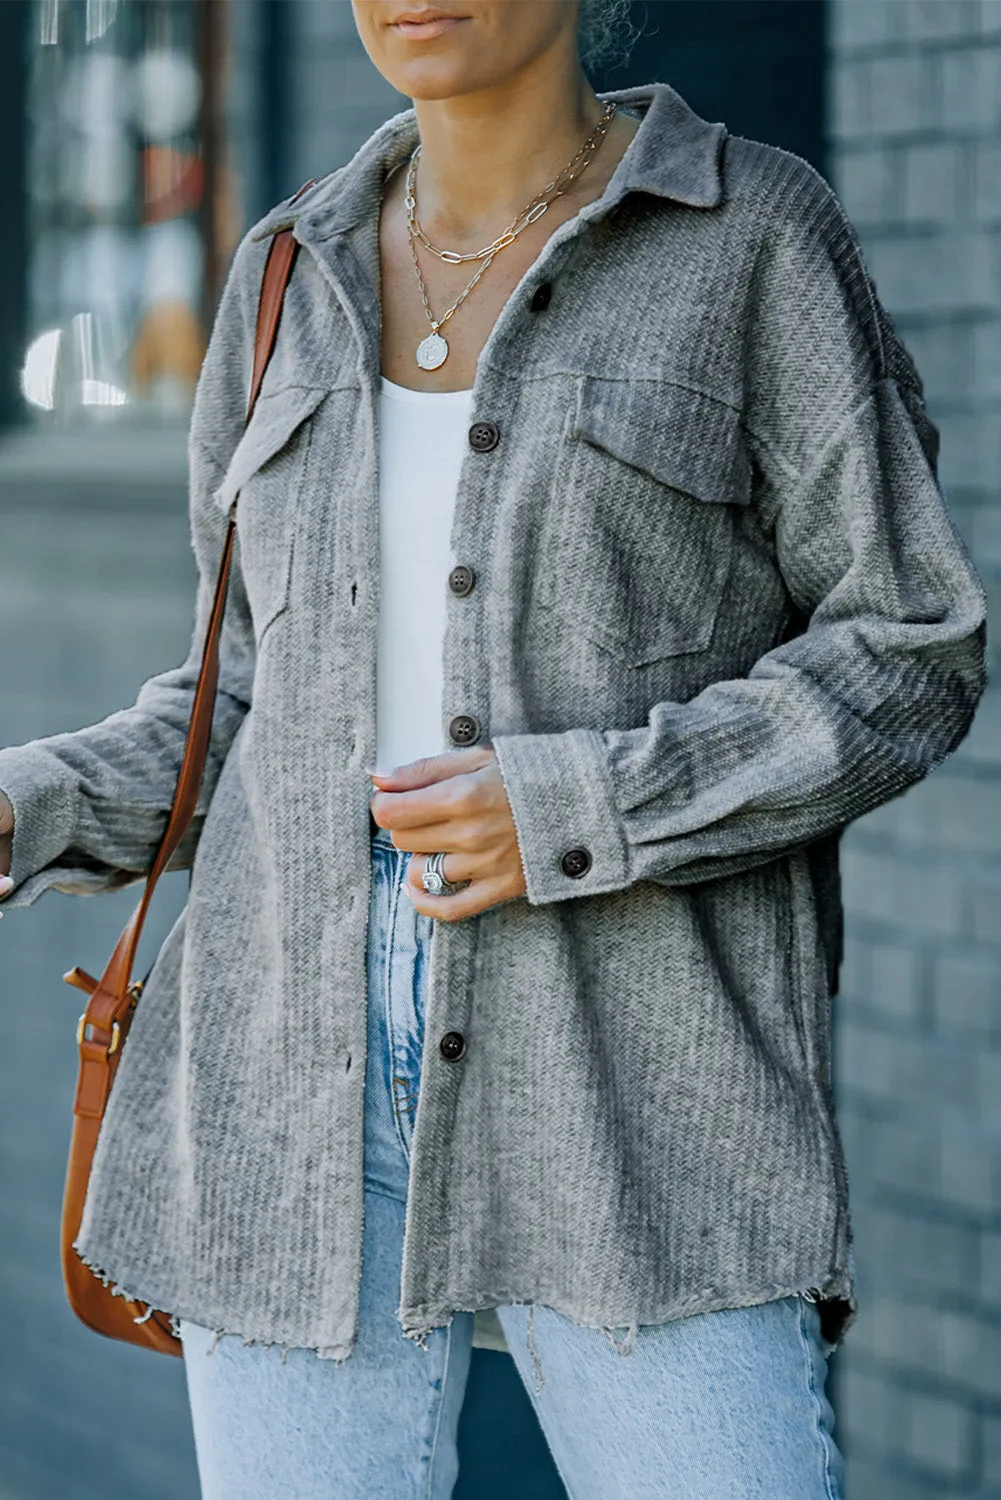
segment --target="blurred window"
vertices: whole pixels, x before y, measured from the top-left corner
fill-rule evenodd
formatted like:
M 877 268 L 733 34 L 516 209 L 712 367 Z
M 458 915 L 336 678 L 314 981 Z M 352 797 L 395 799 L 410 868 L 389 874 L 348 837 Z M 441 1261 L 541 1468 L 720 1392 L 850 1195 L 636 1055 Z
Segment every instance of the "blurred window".
M 29 337 L 22 368 L 22 391 L 31 408 L 85 421 L 110 415 L 120 421 L 183 420 L 189 409 L 218 288 L 219 268 L 232 250 L 220 102 L 225 70 L 225 0 L 34 0 L 30 40 L 29 131 Z

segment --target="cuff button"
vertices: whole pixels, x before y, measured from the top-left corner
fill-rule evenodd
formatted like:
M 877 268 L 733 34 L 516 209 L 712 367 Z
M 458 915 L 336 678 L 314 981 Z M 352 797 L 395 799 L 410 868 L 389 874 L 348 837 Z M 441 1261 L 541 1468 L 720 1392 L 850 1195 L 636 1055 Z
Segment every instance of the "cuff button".
M 481 726 L 478 720 L 470 715 L 458 715 L 449 722 L 449 737 L 456 746 L 466 746 L 474 744 L 479 739 L 481 732 Z
M 471 593 L 475 585 L 476 579 L 475 571 L 470 566 L 459 564 L 450 571 L 448 582 L 452 593 L 459 597 L 466 597 Z
M 588 850 L 583 848 L 577 848 L 567 851 L 561 858 L 561 868 L 564 874 L 571 878 L 579 878 L 585 875 L 590 869 L 592 865 L 592 858 Z

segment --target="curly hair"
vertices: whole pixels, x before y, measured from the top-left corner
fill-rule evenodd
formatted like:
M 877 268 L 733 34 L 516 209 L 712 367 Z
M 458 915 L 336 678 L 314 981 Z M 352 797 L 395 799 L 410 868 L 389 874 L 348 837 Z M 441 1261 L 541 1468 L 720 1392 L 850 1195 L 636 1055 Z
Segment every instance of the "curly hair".
M 630 18 L 630 0 L 581 0 L 578 26 L 580 54 L 584 64 L 590 68 L 626 61 L 637 34 Z

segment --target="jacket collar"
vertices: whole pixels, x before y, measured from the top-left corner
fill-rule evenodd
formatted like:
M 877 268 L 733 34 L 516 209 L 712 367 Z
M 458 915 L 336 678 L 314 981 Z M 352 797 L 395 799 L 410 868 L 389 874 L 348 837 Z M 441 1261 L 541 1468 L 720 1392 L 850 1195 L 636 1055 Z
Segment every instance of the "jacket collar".
M 727 131 L 721 123 L 710 123 L 698 116 L 674 89 L 665 84 L 653 84 L 600 95 L 640 114 L 640 126 L 599 201 L 606 212 L 632 191 L 658 195 L 698 209 L 716 207 L 723 199 L 721 148 Z M 268 213 L 251 231 L 252 239 L 263 239 L 283 229 L 296 226 L 296 236 L 306 244 L 344 233 L 378 211 L 385 176 L 411 153 L 418 139 L 415 115 L 412 108 L 391 118 L 371 136 L 345 166 L 315 183 L 293 203 L 287 200 Z

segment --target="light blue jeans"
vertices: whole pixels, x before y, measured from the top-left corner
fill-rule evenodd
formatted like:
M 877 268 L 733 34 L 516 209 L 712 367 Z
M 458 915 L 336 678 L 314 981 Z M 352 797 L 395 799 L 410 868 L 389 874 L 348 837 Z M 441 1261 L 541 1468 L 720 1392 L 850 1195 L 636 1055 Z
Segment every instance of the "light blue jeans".
M 366 1196 L 358 1343 L 347 1362 L 322 1361 L 308 1350 L 269 1349 L 182 1322 L 181 1329 L 203 1500 L 448 1500 L 458 1475 L 457 1429 L 470 1362 L 473 1316 L 461 1311 L 429 1336 L 426 1350 L 403 1336 L 396 1318 L 411 1137 L 418 1090 L 433 920 L 416 912 L 401 890 L 408 860 L 381 829 L 373 838 L 366 1099 Z M 500 1322 L 571 1500 L 842 1500 L 844 1466 L 832 1436 L 833 1413 L 824 1391 L 828 1352 L 814 1304 L 792 1296 L 749 1308 L 718 1311 L 639 1329 L 630 1353 L 617 1352 L 604 1330 L 576 1325 L 546 1306 L 498 1308 Z

